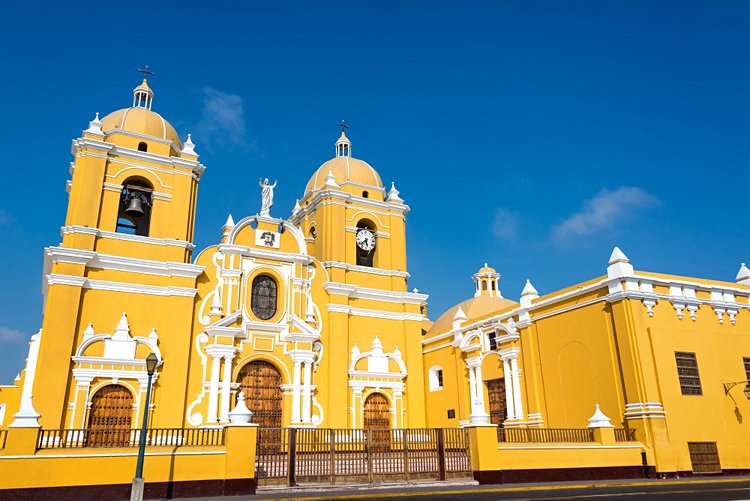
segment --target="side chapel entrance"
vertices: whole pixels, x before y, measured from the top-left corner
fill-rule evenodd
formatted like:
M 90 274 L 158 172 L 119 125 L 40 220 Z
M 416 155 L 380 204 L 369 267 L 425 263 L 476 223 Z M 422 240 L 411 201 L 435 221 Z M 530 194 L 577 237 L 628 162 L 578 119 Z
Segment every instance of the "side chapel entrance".
M 131 422 L 133 410 L 133 398 L 131 392 L 122 385 L 107 385 L 98 390 L 92 398 L 86 437 L 87 442 L 93 446 L 129 446 L 131 427 Z
M 364 406 L 364 418 L 363 427 L 366 429 L 391 429 L 390 416 L 391 412 L 388 400 L 383 394 L 375 392 L 369 395 L 366 400 Z

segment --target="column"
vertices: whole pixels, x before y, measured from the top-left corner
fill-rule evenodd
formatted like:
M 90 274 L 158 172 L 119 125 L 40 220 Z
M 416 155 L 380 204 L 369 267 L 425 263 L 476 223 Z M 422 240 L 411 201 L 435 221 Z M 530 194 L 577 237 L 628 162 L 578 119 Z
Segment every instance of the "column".
M 291 421 L 293 425 L 300 423 L 300 401 L 301 385 L 300 376 L 301 362 L 298 358 L 294 360 L 293 378 L 292 405 L 292 419 Z
M 475 393 L 475 399 L 477 411 L 485 412 L 483 385 L 481 365 L 475 366 L 475 382 L 476 386 Z
M 312 360 L 306 360 L 304 363 L 304 384 L 303 389 L 302 412 L 302 422 L 305 424 L 311 424 L 311 387 L 312 383 L 311 379 L 312 367 Z
M 507 416 L 508 419 L 515 419 L 516 415 L 514 402 L 514 398 L 512 386 L 512 372 L 510 368 L 510 364 L 508 358 L 503 358 L 504 378 L 506 402 Z
M 221 354 L 217 354 L 211 353 L 212 361 L 208 407 L 207 424 L 215 424 L 217 421 L 217 415 L 219 383 L 219 377 L 221 358 Z
M 220 422 L 229 422 L 229 417 L 230 407 L 232 375 L 232 361 L 234 357 L 234 354 L 226 354 L 224 357 L 223 375 L 221 391 L 221 401 Z
M 523 419 L 524 417 L 521 389 L 520 386 L 520 375 L 517 362 L 517 355 L 510 359 L 513 387 L 513 394 L 515 413 L 517 419 Z
M 475 374 L 473 366 L 468 368 L 469 374 L 469 379 L 470 401 L 470 413 L 473 414 L 474 412 L 474 403 L 476 399 L 476 393 Z

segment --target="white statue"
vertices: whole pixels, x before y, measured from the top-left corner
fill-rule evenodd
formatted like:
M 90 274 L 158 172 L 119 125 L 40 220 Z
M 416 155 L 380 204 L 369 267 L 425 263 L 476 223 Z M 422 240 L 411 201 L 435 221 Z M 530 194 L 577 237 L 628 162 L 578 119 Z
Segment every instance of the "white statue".
M 274 196 L 273 191 L 277 184 L 277 180 L 271 185 L 269 182 L 268 178 L 264 178 L 266 179 L 261 182 L 259 178 L 259 185 L 262 190 L 262 205 L 261 210 L 259 216 L 270 216 L 270 210 L 273 205 L 273 198 Z

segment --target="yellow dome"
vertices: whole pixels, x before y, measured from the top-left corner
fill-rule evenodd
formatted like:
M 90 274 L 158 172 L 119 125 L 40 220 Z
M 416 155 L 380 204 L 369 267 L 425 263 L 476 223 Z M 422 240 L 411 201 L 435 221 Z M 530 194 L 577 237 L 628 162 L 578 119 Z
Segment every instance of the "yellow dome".
M 484 263 L 484 266 L 478 270 L 477 274 L 483 274 L 488 273 L 493 274 L 497 273 L 497 271 L 486 263 Z
M 182 144 L 176 131 L 172 125 L 157 113 L 142 107 L 131 107 L 112 112 L 101 120 L 101 127 L 103 132 L 107 134 L 115 130 L 122 130 L 171 141 L 178 151 L 182 149 Z
M 431 327 L 428 333 L 435 334 L 448 331 L 452 329 L 454 318 L 459 306 L 466 315 L 468 322 L 492 315 L 514 307 L 518 306 L 517 302 L 507 299 L 494 296 L 485 295 L 481 295 L 462 302 L 449 309 L 438 318 Z
M 318 190 L 324 187 L 330 169 L 335 178 L 335 182 L 340 186 L 349 183 L 360 189 L 373 189 L 380 193 L 380 199 L 384 191 L 384 187 L 381 179 L 379 175 L 372 166 L 362 160 L 346 156 L 338 156 L 326 162 L 320 166 L 310 179 L 305 190 L 305 195 L 309 194 L 311 191 Z

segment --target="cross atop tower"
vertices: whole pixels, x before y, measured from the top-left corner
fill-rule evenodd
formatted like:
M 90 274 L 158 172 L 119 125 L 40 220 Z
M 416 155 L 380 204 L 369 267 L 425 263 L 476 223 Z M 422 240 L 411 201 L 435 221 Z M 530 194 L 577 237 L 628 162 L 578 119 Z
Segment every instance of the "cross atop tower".
M 155 72 L 151 71 L 150 70 L 148 65 L 146 65 L 145 68 L 140 68 L 136 71 L 143 73 L 144 75 L 144 80 L 147 80 L 148 76 L 155 76 Z
M 342 120 L 337 123 L 337 126 L 341 127 L 342 131 L 342 133 L 346 131 L 344 130 L 350 127 L 344 122 L 346 121 Z

